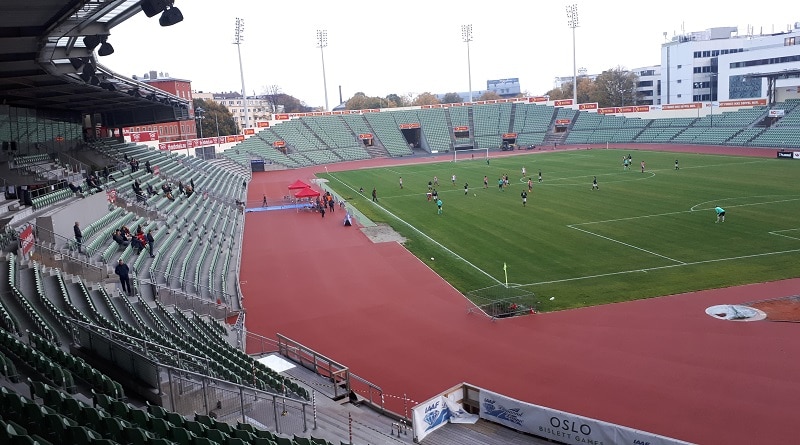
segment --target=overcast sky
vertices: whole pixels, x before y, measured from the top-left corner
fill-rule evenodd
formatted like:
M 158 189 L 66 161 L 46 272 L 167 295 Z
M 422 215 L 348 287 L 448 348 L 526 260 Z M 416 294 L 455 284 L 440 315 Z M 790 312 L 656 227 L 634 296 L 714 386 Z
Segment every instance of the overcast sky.
M 565 5 L 577 3 L 580 24 L 576 31 L 577 65 L 595 73 L 617 65 L 634 68 L 658 64 L 665 31 L 670 39 L 676 33 L 704 30 L 710 27 L 737 26 L 742 36 L 751 24 L 757 33 L 783 32 L 788 24 L 800 20 L 796 1 L 774 0 L 765 3 L 674 0 L 661 2 L 625 0 L 561 1 L 509 0 L 477 1 L 406 0 L 401 2 L 354 0 L 306 0 L 284 1 L 248 0 L 175 0 L 175 4 L 183 13 L 184 21 L 170 27 L 159 27 L 158 16 L 148 19 L 142 12 L 112 30 L 110 40 L 116 51 L 99 62 L 128 77 L 154 70 L 192 81 L 192 90 L 208 92 L 241 91 L 238 57 L 234 43 L 235 17 L 244 18 L 244 38 L 241 48 L 247 94 L 262 93 L 268 85 L 275 85 L 311 106 L 325 105 L 321 56 L 316 40 L 316 29 L 327 29 L 328 45 L 324 50 L 330 108 L 338 103 L 340 84 L 345 100 L 359 90 L 371 96 L 428 92 L 438 93 L 468 91 L 467 50 L 461 34 L 461 24 L 473 25 L 473 39 L 470 49 L 473 91 L 485 89 L 487 79 L 520 78 L 522 90 L 538 95 L 552 88 L 555 76 L 572 76 L 572 35 L 567 23 Z

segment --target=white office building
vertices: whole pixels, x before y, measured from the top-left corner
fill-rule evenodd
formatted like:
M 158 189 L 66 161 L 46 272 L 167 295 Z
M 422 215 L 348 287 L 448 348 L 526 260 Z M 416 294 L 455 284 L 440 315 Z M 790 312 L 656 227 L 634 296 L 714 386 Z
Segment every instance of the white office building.
M 240 131 L 243 129 L 245 120 L 245 109 L 241 94 L 237 92 L 221 93 L 207 93 L 194 91 L 193 96 L 194 98 L 212 101 L 223 105 L 229 109 Z M 271 106 L 269 102 L 265 96 L 249 96 L 247 99 L 247 111 L 248 123 L 245 127 L 255 127 L 257 121 L 266 121 L 272 119 Z M 282 104 L 277 111 L 278 112 L 283 112 Z
M 736 27 L 721 27 L 677 36 L 661 46 L 661 103 L 665 104 L 769 98 L 768 79 L 756 75 L 800 69 L 800 23 L 795 23 L 784 32 L 766 35 L 740 35 Z M 788 74 L 784 78 L 775 80 L 776 100 L 780 101 L 797 96 L 797 87 L 800 83 L 796 75 Z

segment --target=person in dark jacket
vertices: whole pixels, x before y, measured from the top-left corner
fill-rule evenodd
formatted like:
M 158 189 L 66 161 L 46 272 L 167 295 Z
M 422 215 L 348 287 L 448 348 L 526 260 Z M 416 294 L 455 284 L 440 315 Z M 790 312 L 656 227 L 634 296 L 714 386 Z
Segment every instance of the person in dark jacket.
M 77 251 L 82 254 L 81 246 L 82 248 L 82 238 L 83 238 L 81 230 L 79 226 L 79 222 L 76 221 L 73 228 L 74 230 L 74 236 L 76 241 Z
M 119 259 L 118 264 L 115 268 L 115 272 L 119 277 L 122 288 L 128 295 L 132 295 L 131 287 L 129 280 L 129 267 L 124 263 L 122 259 Z
M 151 258 L 154 258 L 154 242 L 155 240 L 152 233 L 152 229 L 151 229 L 147 231 L 146 240 L 149 247 L 149 253 Z

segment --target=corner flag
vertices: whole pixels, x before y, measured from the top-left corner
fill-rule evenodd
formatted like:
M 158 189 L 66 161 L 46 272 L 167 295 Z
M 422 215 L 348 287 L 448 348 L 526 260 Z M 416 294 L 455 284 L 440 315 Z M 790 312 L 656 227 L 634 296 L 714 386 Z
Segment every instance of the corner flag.
M 503 271 L 504 269 L 505 281 L 505 286 L 508 287 L 507 267 L 507 265 L 504 261 Z

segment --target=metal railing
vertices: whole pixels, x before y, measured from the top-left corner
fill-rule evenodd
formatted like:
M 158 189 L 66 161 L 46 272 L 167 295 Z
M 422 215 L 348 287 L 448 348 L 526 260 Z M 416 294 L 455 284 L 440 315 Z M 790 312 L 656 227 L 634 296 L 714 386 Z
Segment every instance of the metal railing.
M 216 302 L 184 291 L 179 289 L 175 289 L 162 284 L 157 283 L 150 279 L 142 277 L 133 271 L 139 285 L 148 285 L 153 287 L 154 295 L 157 300 L 165 305 L 177 306 L 183 309 L 190 309 L 200 314 L 208 315 L 216 319 L 225 319 L 238 313 L 234 310 L 228 304 L 219 304 Z
M 108 278 L 108 272 L 105 266 L 101 266 L 90 263 L 80 258 L 76 252 L 70 250 L 64 251 L 57 250 L 49 247 L 37 239 L 35 242 L 34 249 L 31 254 L 31 258 L 49 267 L 57 268 L 67 273 L 80 276 L 84 279 L 90 281 L 101 282 Z
M 211 303 L 215 303 L 220 305 L 231 306 L 233 295 L 222 290 L 212 290 L 207 286 L 200 284 L 194 283 L 194 280 L 182 279 L 180 276 L 159 271 L 149 272 L 150 276 L 148 281 L 153 284 L 162 287 L 172 290 L 178 291 L 187 295 L 193 295 L 197 298 Z M 168 282 L 176 279 L 181 285 L 181 289 L 176 289 L 171 287 L 166 283 L 162 284 L 158 282 L 158 278 L 163 278 Z M 187 283 L 195 288 L 195 294 L 190 294 L 185 289 Z M 213 300 L 201 297 L 203 290 L 212 296 Z

